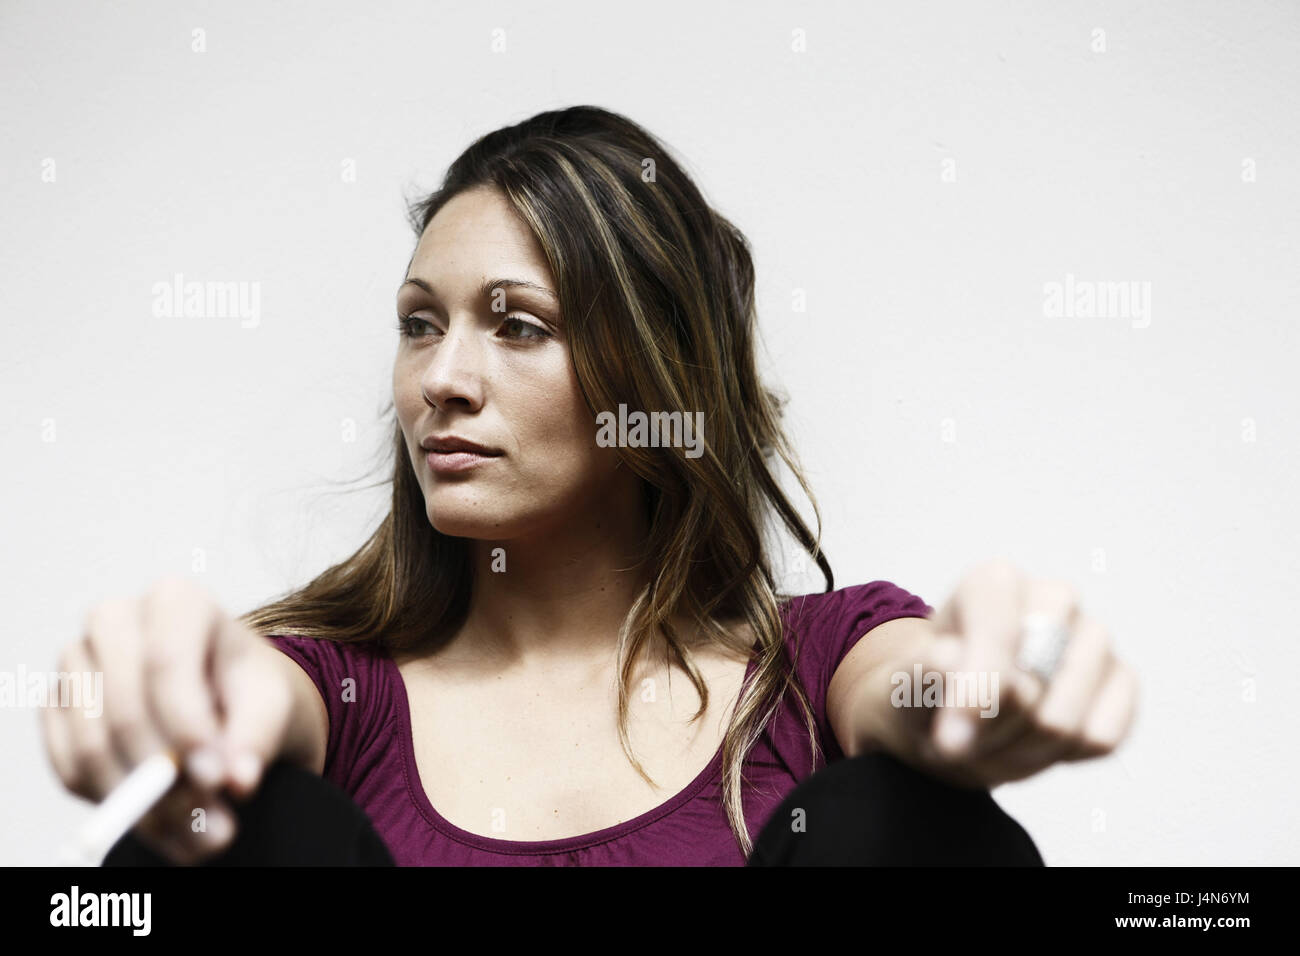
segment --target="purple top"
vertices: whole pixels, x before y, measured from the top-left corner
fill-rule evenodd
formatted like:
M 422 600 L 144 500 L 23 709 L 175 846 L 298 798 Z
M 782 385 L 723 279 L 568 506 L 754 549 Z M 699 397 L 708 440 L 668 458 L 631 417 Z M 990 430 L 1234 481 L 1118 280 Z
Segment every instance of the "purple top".
M 622 823 L 592 833 L 542 841 L 518 841 L 489 838 L 460 829 L 444 819 L 430 803 L 420 781 L 413 749 L 410 715 L 404 682 L 392 657 L 368 644 L 347 644 L 280 633 L 267 636 L 272 643 L 302 666 L 321 692 L 329 717 L 329 734 L 323 776 L 346 792 L 367 814 L 399 866 L 475 866 L 652 865 L 695 866 L 742 865 L 746 862 L 729 828 L 722 802 L 722 748 L 698 777 L 664 804 Z M 782 623 L 794 622 L 803 633 L 804 649 L 797 670 L 815 716 L 820 745 L 828 762 L 844 758 L 826 717 L 826 692 L 836 667 L 859 638 L 878 625 L 899 617 L 929 617 L 934 610 L 919 598 L 886 580 L 805 595 L 781 602 Z M 797 704 L 787 697 L 745 761 L 746 787 L 741 801 L 752 840 L 787 794 L 813 772 L 812 756 Z M 343 679 L 355 678 L 354 703 L 344 703 L 341 692 Z

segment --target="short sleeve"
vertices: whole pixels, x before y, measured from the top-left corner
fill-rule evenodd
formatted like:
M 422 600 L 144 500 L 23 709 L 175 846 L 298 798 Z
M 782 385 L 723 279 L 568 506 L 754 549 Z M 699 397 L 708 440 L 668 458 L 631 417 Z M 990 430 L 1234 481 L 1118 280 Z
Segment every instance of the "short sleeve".
M 392 695 L 383 654 L 370 645 L 353 644 L 283 633 L 266 635 L 267 640 L 292 659 L 311 677 L 324 701 L 329 723 L 327 751 L 322 775 L 350 794 L 373 762 L 381 757 L 392 711 Z
M 878 580 L 833 591 L 792 598 L 788 612 L 789 624 L 799 632 L 801 641 L 797 671 L 810 700 L 828 759 L 844 756 L 828 724 L 826 699 L 830 681 L 839 665 L 858 641 L 875 627 L 894 619 L 908 617 L 929 618 L 935 610 L 919 597 L 889 581 Z

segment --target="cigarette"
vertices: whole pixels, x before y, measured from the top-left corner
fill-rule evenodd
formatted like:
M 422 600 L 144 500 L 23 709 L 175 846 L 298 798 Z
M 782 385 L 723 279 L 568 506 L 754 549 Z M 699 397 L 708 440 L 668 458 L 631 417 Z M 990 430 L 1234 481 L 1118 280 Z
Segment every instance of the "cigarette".
M 61 848 L 61 862 L 66 865 L 98 866 L 118 839 L 136 824 L 173 785 L 179 774 L 179 757 L 174 751 L 166 750 L 143 761 L 128 774 L 95 809 L 72 842 L 65 842 Z

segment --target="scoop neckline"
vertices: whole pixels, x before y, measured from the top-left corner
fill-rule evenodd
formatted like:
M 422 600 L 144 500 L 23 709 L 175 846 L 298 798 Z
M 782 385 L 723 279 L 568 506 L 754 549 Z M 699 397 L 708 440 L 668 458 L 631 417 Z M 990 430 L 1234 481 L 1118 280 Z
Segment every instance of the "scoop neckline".
M 692 781 L 665 802 L 624 822 L 587 833 L 538 841 L 507 840 L 487 837 L 460 828 L 442 816 L 431 803 L 420 776 L 414 753 L 413 728 L 406 685 L 395 660 L 386 652 L 383 656 L 393 686 L 402 762 L 408 794 L 417 809 L 434 828 L 455 841 L 486 851 L 515 855 L 544 855 L 582 849 L 626 836 L 643 828 L 676 810 L 689 801 L 716 775 L 722 762 L 725 739 L 707 765 Z M 744 680 L 748 680 L 757 660 L 752 655 L 746 667 Z

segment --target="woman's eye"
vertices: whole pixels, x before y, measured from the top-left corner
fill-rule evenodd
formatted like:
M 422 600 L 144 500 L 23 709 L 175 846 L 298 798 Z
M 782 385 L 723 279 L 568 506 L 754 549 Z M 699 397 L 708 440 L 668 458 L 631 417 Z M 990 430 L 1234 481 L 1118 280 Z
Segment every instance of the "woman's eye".
M 505 337 L 522 339 L 533 338 L 543 338 L 550 337 L 550 333 L 540 326 L 525 320 L 518 316 L 512 315 L 507 315 L 502 324 L 503 328 L 512 328 L 518 330 L 526 330 L 526 334 L 509 335 Z
M 405 337 L 410 338 L 415 338 L 422 337 L 417 330 L 418 326 L 423 325 L 433 328 L 432 324 L 427 320 L 407 315 L 409 316 L 399 316 L 397 328 L 400 333 Z

